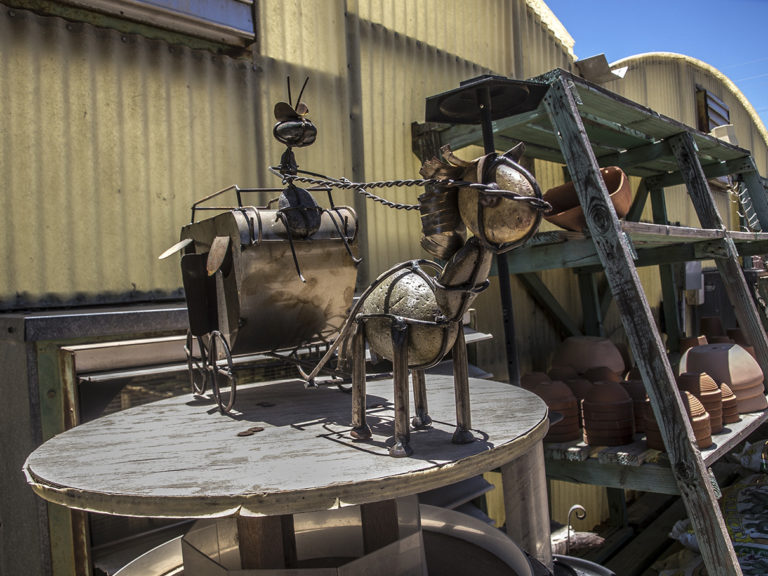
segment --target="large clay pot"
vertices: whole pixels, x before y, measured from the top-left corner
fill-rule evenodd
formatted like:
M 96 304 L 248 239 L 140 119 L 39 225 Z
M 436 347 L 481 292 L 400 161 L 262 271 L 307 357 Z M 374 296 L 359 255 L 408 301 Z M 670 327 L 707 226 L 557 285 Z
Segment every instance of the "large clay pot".
M 584 374 L 588 369 L 601 366 L 605 367 L 619 374 L 623 374 L 625 369 L 624 360 L 619 349 L 612 341 L 606 338 L 591 336 L 573 336 L 565 339 L 557 349 L 551 362 L 552 366 L 570 366 L 580 374 Z
M 681 356 L 680 365 L 680 372 L 704 372 L 711 376 L 718 384 L 726 383 L 737 398 L 740 413 L 762 410 L 768 407 L 764 391 L 762 370 L 756 360 L 742 347 L 734 343 L 723 343 L 692 347 Z
M 553 209 L 549 214 L 545 215 L 546 220 L 568 230 L 581 231 L 586 227 L 586 220 L 573 183 L 570 182 L 549 190 L 544 194 L 543 198 L 552 205 Z M 632 193 L 629 180 L 625 173 L 618 167 L 601 168 L 600 172 L 608 190 L 611 201 L 618 217 L 623 218 L 628 213 L 632 199 Z

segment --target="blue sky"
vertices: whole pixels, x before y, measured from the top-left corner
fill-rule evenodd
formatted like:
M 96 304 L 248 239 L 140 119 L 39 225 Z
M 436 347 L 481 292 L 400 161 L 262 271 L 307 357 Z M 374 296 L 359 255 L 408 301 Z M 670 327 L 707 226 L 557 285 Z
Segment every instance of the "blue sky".
M 628 56 L 655 51 L 680 53 L 699 59 L 713 66 L 733 81 L 745 95 L 768 127 L 768 0 L 544 0 L 575 40 L 574 51 L 578 58 L 585 58 L 604 52 L 609 63 Z

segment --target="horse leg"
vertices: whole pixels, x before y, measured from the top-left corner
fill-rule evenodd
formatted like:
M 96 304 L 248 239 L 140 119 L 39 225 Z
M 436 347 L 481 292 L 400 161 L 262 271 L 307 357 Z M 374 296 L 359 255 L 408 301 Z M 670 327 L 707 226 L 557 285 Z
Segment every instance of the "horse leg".
M 353 428 L 351 432 L 352 437 L 365 440 L 370 438 L 372 434 L 370 428 L 367 423 L 366 412 L 366 384 L 365 361 L 365 341 L 364 337 L 365 331 L 364 323 L 357 320 L 352 343 L 352 424 Z
M 412 426 L 417 429 L 426 428 L 431 425 L 432 420 L 428 413 L 425 374 L 424 370 L 420 369 L 414 369 L 411 375 L 413 390 L 415 410 L 415 415 L 412 419 Z
M 452 437 L 452 442 L 458 444 L 470 443 L 476 439 L 471 432 L 471 418 L 468 377 L 468 362 L 465 339 L 462 326 L 459 325 L 458 335 L 452 349 L 457 426 Z
M 389 450 L 390 455 L 394 457 L 404 457 L 412 454 L 412 450 L 409 444 L 410 438 L 410 429 L 408 420 L 409 412 L 408 373 L 408 324 L 401 317 L 392 320 L 391 333 L 393 345 L 393 371 L 394 393 L 395 423 L 394 443 Z

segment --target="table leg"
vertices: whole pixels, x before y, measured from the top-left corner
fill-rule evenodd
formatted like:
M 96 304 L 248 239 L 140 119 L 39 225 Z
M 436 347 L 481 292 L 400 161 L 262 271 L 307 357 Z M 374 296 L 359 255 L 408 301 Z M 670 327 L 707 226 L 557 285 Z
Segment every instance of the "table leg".
M 296 564 L 296 546 L 292 515 L 278 516 L 251 517 L 241 516 L 237 517 L 237 525 L 242 569 L 282 569 Z
M 400 538 L 399 531 L 397 500 L 390 499 L 384 501 L 360 505 L 360 509 L 363 534 L 363 541 L 364 553 L 368 554 L 375 551 L 396 541 Z
M 552 570 L 553 564 L 546 478 L 543 445 L 539 442 L 534 448 L 501 468 L 506 521 L 506 531 L 509 537 L 524 550 Z

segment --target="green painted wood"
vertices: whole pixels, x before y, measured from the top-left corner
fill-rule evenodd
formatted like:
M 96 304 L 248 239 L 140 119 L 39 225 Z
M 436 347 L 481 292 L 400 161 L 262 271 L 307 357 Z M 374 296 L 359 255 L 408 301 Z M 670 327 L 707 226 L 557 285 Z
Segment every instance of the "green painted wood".
M 695 443 L 692 430 L 680 398 L 676 391 L 675 377 L 666 355 L 665 347 L 658 332 L 619 222 L 600 174 L 598 164 L 580 118 L 579 109 L 570 79 L 561 73 L 552 83 L 543 101 L 561 140 L 561 148 L 576 185 L 576 190 L 585 213 L 589 229 L 603 265 L 627 335 L 644 382 L 672 464 L 671 468 L 702 547 L 702 555 L 710 573 L 726 576 L 738 576 L 741 572 L 706 470 Z M 579 91 L 582 101 L 585 94 Z
M 594 459 L 584 461 L 546 460 L 546 470 L 548 478 L 570 482 L 601 486 L 613 488 L 627 489 L 675 495 L 680 493 L 676 482 L 668 467 L 655 464 L 645 464 L 642 469 L 642 473 L 626 469 L 629 467 L 618 464 L 603 464 Z
M 564 337 L 573 336 L 580 336 L 582 333 L 577 324 L 571 317 L 569 313 L 562 307 L 554 296 L 537 274 L 528 272 L 520 274 L 517 276 L 531 297 L 542 309 Z
M 662 293 L 662 307 L 667 335 L 667 345 L 670 350 L 678 350 L 681 336 L 683 331 L 678 307 L 679 294 L 675 280 L 674 270 L 671 264 L 660 264 L 659 271 Z M 669 225 L 664 190 L 655 179 L 649 184 L 653 219 L 654 223 L 665 225 Z
M 649 195 L 646 179 L 643 179 L 635 192 L 632 203 L 626 217 L 626 221 L 638 222 L 642 216 Z
M 727 234 L 721 243 L 728 257 L 714 260 L 740 327 L 754 347 L 756 358 L 764 374 L 768 374 L 768 339 L 752 296 L 741 269 L 734 241 Z M 725 229 L 715 204 L 705 176 L 698 161 L 695 144 L 690 134 L 684 133 L 670 140 L 674 152 L 680 164 L 681 172 L 685 179 L 688 192 L 701 223 L 706 228 L 716 228 Z
M 577 273 L 578 282 L 582 305 L 584 330 L 585 334 L 592 336 L 604 336 L 603 317 L 595 275 L 591 272 L 582 272 Z
M 741 174 L 741 178 L 747 187 L 751 201 L 752 207 L 756 214 L 760 224 L 761 230 L 768 231 L 768 195 L 763 184 L 756 167 L 752 158 L 749 159 L 750 170 L 746 170 Z

